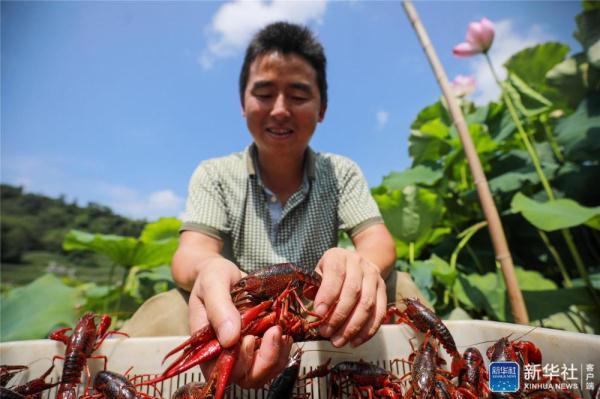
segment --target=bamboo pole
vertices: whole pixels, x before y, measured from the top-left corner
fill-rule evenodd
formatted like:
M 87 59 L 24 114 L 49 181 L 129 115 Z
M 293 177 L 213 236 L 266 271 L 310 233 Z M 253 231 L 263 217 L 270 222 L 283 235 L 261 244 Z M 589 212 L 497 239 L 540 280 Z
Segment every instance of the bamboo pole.
M 413 5 L 410 0 L 404 0 L 403 5 L 406 13 L 421 43 L 448 105 L 449 110 L 461 140 L 467 161 L 469 165 L 477 191 L 483 212 L 487 221 L 489 231 L 497 260 L 500 264 L 506 286 L 513 317 L 516 323 L 527 324 L 529 319 L 523 297 L 516 276 L 512 259 L 498 212 L 493 200 L 488 184 L 462 112 L 450 88 L 445 72 Z

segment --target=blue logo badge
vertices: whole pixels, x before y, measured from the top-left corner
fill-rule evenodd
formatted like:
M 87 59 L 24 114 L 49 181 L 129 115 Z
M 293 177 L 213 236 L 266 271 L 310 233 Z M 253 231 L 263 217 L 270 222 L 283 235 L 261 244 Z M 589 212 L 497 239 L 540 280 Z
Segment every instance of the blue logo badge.
M 520 368 L 518 362 L 511 362 L 503 361 L 501 362 L 492 362 L 489 366 L 489 387 L 492 392 L 516 392 L 519 390 L 520 382 Z

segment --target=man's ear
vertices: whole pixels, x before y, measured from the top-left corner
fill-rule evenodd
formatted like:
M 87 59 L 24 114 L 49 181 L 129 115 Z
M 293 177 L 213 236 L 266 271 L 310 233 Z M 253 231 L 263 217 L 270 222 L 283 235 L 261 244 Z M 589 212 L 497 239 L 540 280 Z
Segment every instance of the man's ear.
M 319 117 L 318 122 L 322 122 L 325 116 L 326 110 L 327 109 L 326 106 L 321 106 L 319 113 Z

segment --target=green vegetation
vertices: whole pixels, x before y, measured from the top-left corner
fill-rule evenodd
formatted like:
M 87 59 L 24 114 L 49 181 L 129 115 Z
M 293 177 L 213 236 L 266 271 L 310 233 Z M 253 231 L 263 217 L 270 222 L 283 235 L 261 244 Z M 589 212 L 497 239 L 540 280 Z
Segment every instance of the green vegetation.
M 119 326 L 130 317 L 143 301 L 156 294 L 174 287 L 169 264 L 177 245 L 180 222 L 175 219 L 163 218 L 156 222 L 147 224 L 138 238 L 104 234 L 93 234 L 73 229 L 67 233 L 63 245 L 66 251 L 90 252 L 94 255 L 91 259 L 98 258 L 103 260 L 102 266 L 93 268 L 99 276 L 88 278 L 81 272 L 89 268 L 73 267 L 67 262 L 60 264 L 54 259 L 67 259 L 60 255 L 50 258 L 46 252 L 27 253 L 24 258 L 31 257 L 49 261 L 50 266 L 41 272 L 34 267 L 31 272 L 37 278 L 32 282 L 21 287 L 4 287 L 0 311 L 3 316 L 0 332 L 1 340 L 40 338 L 59 325 L 72 325 L 84 311 L 111 314 L 114 325 Z M 60 273 L 59 266 L 65 269 L 67 273 Z M 23 319 L 22 314 L 31 315 Z M 56 274 L 63 275 L 57 279 Z
M 28 251 L 23 254 L 21 263 L 2 263 L 2 285 L 4 289 L 13 286 L 20 286 L 28 284 L 45 273 L 51 273 L 57 276 L 63 276 L 83 281 L 87 281 L 100 283 L 108 280 L 111 265 L 108 259 L 94 254 L 66 254 L 44 251 Z M 113 272 L 117 275 L 123 274 L 123 269 L 119 268 Z M 75 258 L 85 258 L 86 262 L 80 262 Z
M 547 43 L 515 53 L 504 65 L 508 72 L 508 78 L 500 84 L 506 94 L 502 101 L 478 106 L 462 98 L 461 106 L 501 217 L 517 269 L 517 276 L 533 324 L 582 331 L 600 331 L 597 303 L 600 272 L 600 187 L 600 70 L 597 38 L 588 41 L 590 24 L 580 23 L 599 16 L 598 10 L 589 10 L 579 15 L 577 36 L 585 51 L 568 58 L 569 47 L 559 43 Z M 472 317 L 511 321 L 503 279 L 496 262 L 476 193 L 459 138 L 443 100 L 422 109 L 411 126 L 408 150 L 413 161 L 411 169 L 401 172 L 392 172 L 372 192 L 381 209 L 387 225 L 397 241 L 398 269 L 408 271 L 441 315 L 449 315 L 458 308 L 466 310 Z
M 145 221 L 134 221 L 115 214 L 107 207 L 93 203 L 89 204 L 85 207 L 81 207 L 74 203 L 67 203 L 64 197 L 54 199 L 42 195 L 30 193 L 24 193 L 22 188 L 3 184 L 0 187 L 0 195 L 2 203 L 1 212 L 2 223 L 1 260 L 3 267 L 7 264 L 19 265 L 36 263 L 42 268 L 48 265 L 36 262 L 47 260 L 29 256 L 27 252 L 38 251 L 60 254 L 67 257 L 60 257 L 55 261 L 65 261 L 65 266 L 79 265 L 98 266 L 98 258 L 87 254 L 68 254 L 62 250 L 62 243 L 67 232 L 72 229 L 77 229 L 101 233 L 137 236 L 145 225 Z M 3 283 L 12 283 L 13 281 L 3 276 Z
M 103 300 L 103 312 L 108 312 L 112 303 L 116 303 L 115 307 L 111 309 L 113 314 L 120 315 L 121 305 L 125 296 L 139 304 L 155 293 L 164 291 L 173 286 L 169 265 L 178 244 L 178 230 L 182 224 L 175 218 L 163 218 L 156 222 L 146 225 L 139 238 L 113 235 L 92 234 L 76 230 L 70 231 L 66 236 L 63 247 L 68 251 L 78 250 L 91 251 L 109 258 L 112 262 L 112 267 L 108 278 L 109 285 L 104 287 L 106 292 L 102 295 L 96 295 L 96 302 Z M 112 285 L 114 270 L 117 266 L 125 270 L 119 283 Z M 135 307 L 124 313 L 128 315 L 134 311 Z

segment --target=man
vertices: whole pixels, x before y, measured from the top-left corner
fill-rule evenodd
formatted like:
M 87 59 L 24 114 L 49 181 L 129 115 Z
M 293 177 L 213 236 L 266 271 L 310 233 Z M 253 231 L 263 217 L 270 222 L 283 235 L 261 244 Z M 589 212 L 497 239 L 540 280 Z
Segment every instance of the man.
M 242 152 L 202 162 L 191 177 L 186 213 L 178 249 L 173 259 L 172 271 L 175 282 L 189 293 L 189 327 L 194 332 L 208 323 L 216 330 L 220 344 L 227 348 L 240 340 L 240 317 L 230 298 L 230 287 L 247 273 L 275 263 L 292 262 L 307 270 L 315 270 L 323 277 L 314 301 L 316 312 L 323 316 L 333 307 L 328 320 L 319 330 L 322 335 L 329 338 L 334 346 L 359 345 L 375 334 L 385 314 L 387 302 L 385 279 L 391 272 L 395 259 L 395 243 L 385 226 L 362 173 L 352 161 L 339 155 L 315 153 L 308 145 L 318 123 L 325 117 L 327 101 L 326 59 L 321 45 L 307 28 L 287 23 L 273 23 L 258 32 L 248 47 L 240 75 L 240 96 L 242 111 L 254 143 Z M 262 386 L 281 371 L 287 361 L 292 342 L 278 326 L 268 329 L 258 347 L 254 336 L 243 336 L 240 357 L 232 374 L 232 381 L 245 388 Z M 337 247 L 339 229 L 348 231 L 356 250 L 352 251 Z

